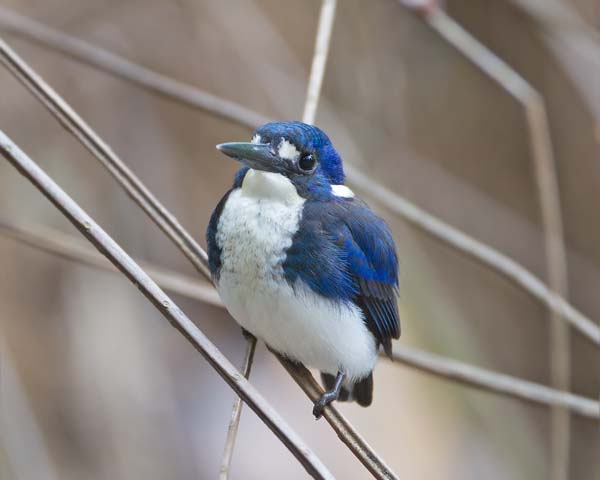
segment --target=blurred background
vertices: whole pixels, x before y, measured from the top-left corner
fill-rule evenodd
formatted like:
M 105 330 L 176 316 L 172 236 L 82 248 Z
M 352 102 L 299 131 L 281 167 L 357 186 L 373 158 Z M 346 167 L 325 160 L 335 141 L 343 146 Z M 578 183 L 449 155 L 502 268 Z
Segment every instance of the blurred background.
M 123 277 L 71 262 L 0 236 L 0 479 L 216 479 L 234 394 L 178 332 Z M 544 237 L 524 109 L 413 13 L 393 0 L 340 0 L 316 124 L 326 130 L 345 159 L 412 202 L 517 260 L 540 278 L 545 278 Z M 277 119 L 301 119 L 320 6 L 320 1 L 232 0 L 1 0 L 1 5 L 164 74 Z M 445 11 L 537 88 L 546 101 L 564 216 L 570 302 L 593 320 L 600 318 L 600 7 L 598 0 L 447 0 Z M 375 401 L 369 410 L 343 403 L 339 408 L 402 478 L 445 479 L 544 479 L 550 476 L 550 420 L 549 409 L 441 380 L 402 365 L 381 361 L 375 373 Z M 202 244 L 210 213 L 229 185 L 237 166 L 213 148 L 219 142 L 250 139 L 249 129 L 167 100 L 0 29 L 0 34 L 100 135 Z M 369 202 L 393 229 L 401 262 L 402 343 L 540 383 L 550 384 L 548 311 L 534 299 L 496 273 L 416 229 L 373 201 Z M 0 128 L 43 168 L 133 256 L 197 277 L 187 261 L 94 160 L 3 67 L 0 71 Z M 310 402 L 262 345 L 258 349 L 251 380 L 339 478 L 361 479 L 370 477 L 325 422 L 312 419 Z M 233 479 L 305 478 L 306 472 L 252 412 L 244 409 L 232 467 Z M 78 235 L 72 226 L 4 160 L 0 164 L 0 220 Z M 221 309 L 174 295 L 179 305 L 235 365 L 242 362 L 244 342 L 237 325 Z M 596 421 L 572 415 L 569 479 L 599 479 L 600 432 Z M 572 332 L 572 392 L 597 399 L 600 392 L 600 353 L 588 340 Z

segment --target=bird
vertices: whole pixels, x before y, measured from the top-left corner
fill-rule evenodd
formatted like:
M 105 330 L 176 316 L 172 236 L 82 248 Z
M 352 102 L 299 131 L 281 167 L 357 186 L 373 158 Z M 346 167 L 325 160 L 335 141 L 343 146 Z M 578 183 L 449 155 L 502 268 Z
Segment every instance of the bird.
M 245 332 L 264 342 L 269 349 L 297 364 L 319 370 L 325 391 L 314 404 L 313 415 L 318 419 L 331 401 L 354 401 L 365 408 L 373 402 L 373 372 L 380 349 L 392 358 L 392 340 L 400 337 L 400 323 L 397 301 L 399 290 L 397 252 L 389 226 L 346 186 L 342 158 L 327 135 L 318 127 L 297 121 L 277 121 L 256 128 L 250 142 L 231 142 L 217 145 L 217 150 L 241 164 L 233 182 L 212 213 L 206 232 L 209 266 L 212 278 L 225 307 Z

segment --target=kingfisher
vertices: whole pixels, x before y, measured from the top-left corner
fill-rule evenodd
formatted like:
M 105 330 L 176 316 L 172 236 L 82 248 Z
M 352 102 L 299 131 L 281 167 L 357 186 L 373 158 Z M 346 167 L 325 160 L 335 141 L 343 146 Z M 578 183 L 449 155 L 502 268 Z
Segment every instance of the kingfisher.
M 317 127 L 297 121 L 268 123 L 256 129 L 250 142 L 234 142 L 217 145 L 217 150 L 241 163 L 232 185 L 215 208 L 206 231 L 210 271 L 219 294 L 229 312 L 243 329 L 264 342 L 269 349 L 292 361 L 320 371 L 326 392 L 314 403 L 313 414 L 318 420 L 326 406 L 334 400 L 355 401 L 365 408 L 373 402 L 373 372 L 380 347 L 391 358 L 392 340 L 400 337 L 400 324 L 397 304 L 398 288 L 398 261 L 394 242 L 388 226 L 347 186 L 341 157 L 326 134 Z

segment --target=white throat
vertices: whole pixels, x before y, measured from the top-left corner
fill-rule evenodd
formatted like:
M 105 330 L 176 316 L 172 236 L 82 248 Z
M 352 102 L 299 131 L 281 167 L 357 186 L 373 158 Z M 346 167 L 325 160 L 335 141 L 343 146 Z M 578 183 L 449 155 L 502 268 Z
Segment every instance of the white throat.
M 280 202 L 289 205 L 296 205 L 304 203 L 304 199 L 298 195 L 297 191 L 293 183 L 289 179 L 282 175 L 277 173 L 265 172 L 250 169 L 246 174 L 242 183 L 241 189 L 244 196 L 260 199 L 267 199 Z

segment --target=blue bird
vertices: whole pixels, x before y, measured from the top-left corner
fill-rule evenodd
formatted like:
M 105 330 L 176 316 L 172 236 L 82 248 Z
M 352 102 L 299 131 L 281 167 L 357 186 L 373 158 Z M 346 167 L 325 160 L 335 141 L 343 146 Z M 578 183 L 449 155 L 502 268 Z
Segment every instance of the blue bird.
M 393 238 L 386 224 L 344 184 L 344 172 L 341 158 L 326 134 L 318 128 L 301 122 L 273 122 L 257 128 L 250 142 L 226 143 L 216 146 L 221 152 L 242 164 L 232 186 L 214 209 L 207 231 L 207 240 L 210 270 L 219 293 L 228 311 L 244 329 L 265 342 L 269 348 L 289 359 L 320 371 L 327 392 L 315 403 L 313 414 L 319 419 L 325 406 L 334 400 L 354 400 L 363 407 L 372 403 L 373 371 L 380 347 L 391 357 L 391 341 L 401 334 L 396 300 L 398 293 L 398 264 Z

